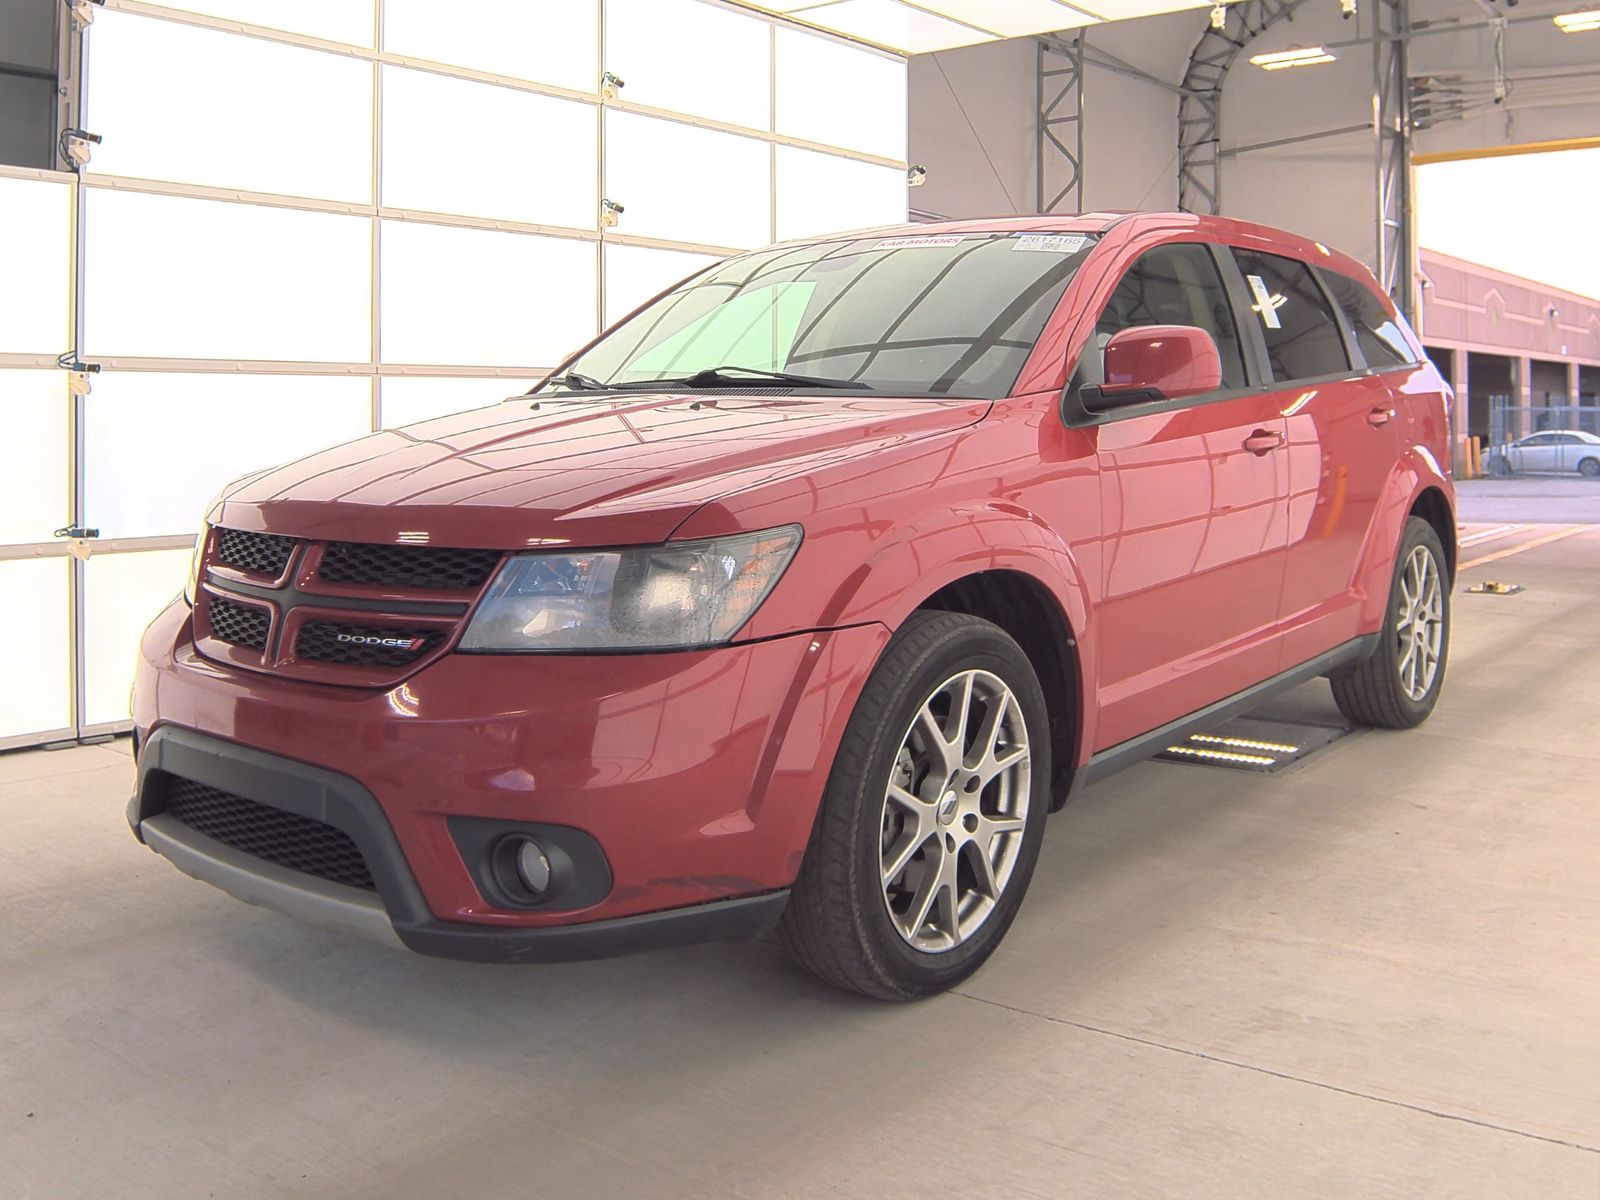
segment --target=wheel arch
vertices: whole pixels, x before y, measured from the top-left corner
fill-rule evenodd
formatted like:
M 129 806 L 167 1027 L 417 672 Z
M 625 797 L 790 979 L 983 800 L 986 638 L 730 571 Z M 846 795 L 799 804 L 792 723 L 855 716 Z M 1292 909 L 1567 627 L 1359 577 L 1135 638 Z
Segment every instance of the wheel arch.
M 1078 641 L 1067 616 L 1051 591 L 1037 578 L 1020 570 L 1000 568 L 975 572 L 950 581 L 923 599 L 915 609 L 964 613 L 987 620 L 1000 627 L 1017 642 L 1032 663 L 1045 695 L 1049 716 L 1052 765 L 1051 811 L 1059 810 L 1069 794 L 1084 730 L 1083 678 Z
M 1417 516 L 1427 521 L 1437 534 L 1444 549 L 1449 582 L 1453 585 L 1456 576 L 1458 549 L 1458 537 L 1454 512 L 1442 489 L 1437 486 L 1428 485 L 1418 494 L 1410 507 L 1409 515 Z

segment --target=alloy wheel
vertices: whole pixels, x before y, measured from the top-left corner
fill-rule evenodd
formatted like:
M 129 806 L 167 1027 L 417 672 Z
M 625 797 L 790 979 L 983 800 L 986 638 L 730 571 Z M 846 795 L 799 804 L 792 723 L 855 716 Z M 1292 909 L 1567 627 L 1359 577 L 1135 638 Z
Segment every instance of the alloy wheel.
M 1398 670 L 1401 686 L 1411 701 L 1418 702 L 1425 698 L 1432 687 L 1438 671 L 1444 633 L 1443 596 L 1438 566 L 1428 546 L 1415 546 L 1409 555 L 1402 576 L 1396 626 L 1398 641 Z
M 885 793 L 880 830 L 880 873 L 883 896 L 895 929 L 912 948 L 929 953 L 949 951 L 972 937 L 994 911 L 1016 867 L 1022 849 L 1031 788 L 1031 758 L 1028 730 L 1019 701 L 1004 681 L 988 671 L 972 669 L 951 676 L 922 703 L 902 739 Z

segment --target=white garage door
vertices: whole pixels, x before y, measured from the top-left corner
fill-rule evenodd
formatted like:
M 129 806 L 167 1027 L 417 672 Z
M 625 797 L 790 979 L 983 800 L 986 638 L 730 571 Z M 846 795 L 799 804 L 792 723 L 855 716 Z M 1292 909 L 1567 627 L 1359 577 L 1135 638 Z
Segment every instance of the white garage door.
M 0 747 L 121 728 L 138 630 L 179 587 L 203 504 L 228 479 L 372 429 L 490 403 L 526 388 L 566 353 L 670 283 L 723 254 L 782 238 L 905 219 L 905 62 L 707 0 L 202 0 L 165 5 L 109 0 L 85 34 L 81 125 L 101 137 L 84 176 L 0 167 L 0 468 L 7 482 L 0 514 L 0 589 L 13 638 L 0 649 Z M 101 368 L 78 397 L 57 358 L 70 351 Z

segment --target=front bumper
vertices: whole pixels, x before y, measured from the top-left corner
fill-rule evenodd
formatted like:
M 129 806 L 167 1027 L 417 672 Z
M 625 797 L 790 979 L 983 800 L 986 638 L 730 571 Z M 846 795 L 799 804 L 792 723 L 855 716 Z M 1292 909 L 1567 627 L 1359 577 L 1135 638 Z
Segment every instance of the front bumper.
M 543 961 L 601 956 L 678 943 L 759 937 L 772 927 L 798 869 L 844 723 L 888 633 L 874 625 L 686 654 L 551 659 L 450 655 L 388 690 L 310 685 L 221 666 L 196 654 L 181 604 L 161 616 L 144 637 L 134 691 L 134 718 L 141 735 L 140 784 L 128 816 L 140 838 L 184 870 L 243 899 L 317 923 L 361 932 L 429 954 L 492 961 Z M 180 777 L 333 825 L 354 838 L 371 870 L 377 894 L 323 880 L 242 853 L 164 815 L 159 779 Z M 608 890 L 563 909 L 511 907 L 486 894 L 453 833 L 463 821 L 529 823 L 579 832 L 603 849 Z
M 370 793 L 353 779 L 165 725 L 150 738 L 141 752 L 138 789 L 129 807 L 129 821 L 140 840 L 186 873 L 246 902 L 275 910 L 312 925 L 360 934 L 378 942 L 436 956 L 495 962 L 546 962 L 594 958 L 697 942 L 754 940 L 769 932 L 781 913 L 788 892 L 784 890 L 613 920 L 518 930 L 438 920 L 429 911 L 383 813 Z M 371 892 L 282 867 L 224 844 L 159 811 L 161 778 L 170 774 L 238 795 L 270 795 L 274 807 L 334 826 L 349 835 L 361 849 L 378 887 Z

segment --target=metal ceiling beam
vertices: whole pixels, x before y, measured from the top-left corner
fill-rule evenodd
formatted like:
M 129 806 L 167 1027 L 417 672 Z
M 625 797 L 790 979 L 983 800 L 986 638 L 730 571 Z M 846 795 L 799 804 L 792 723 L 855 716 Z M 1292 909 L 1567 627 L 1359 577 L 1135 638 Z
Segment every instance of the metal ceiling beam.
M 1210 214 L 1220 212 L 1222 187 L 1221 94 L 1227 75 L 1239 55 L 1253 39 L 1279 21 L 1289 17 L 1308 0 L 1245 0 L 1225 7 L 1222 29 L 1207 28 L 1191 54 L 1180 88 L 1178 139 L 1179 156 L 1178 207 L 1187 212 Z

